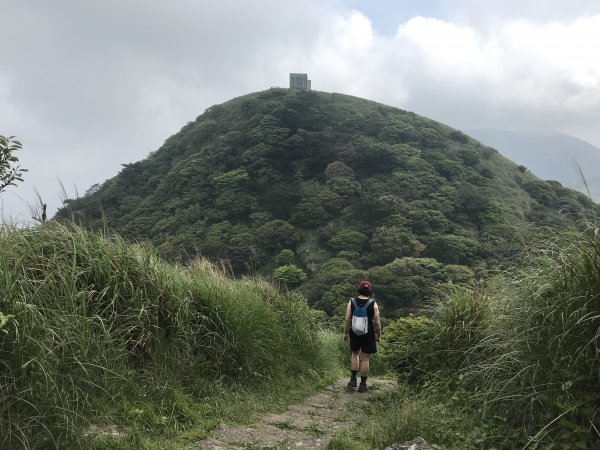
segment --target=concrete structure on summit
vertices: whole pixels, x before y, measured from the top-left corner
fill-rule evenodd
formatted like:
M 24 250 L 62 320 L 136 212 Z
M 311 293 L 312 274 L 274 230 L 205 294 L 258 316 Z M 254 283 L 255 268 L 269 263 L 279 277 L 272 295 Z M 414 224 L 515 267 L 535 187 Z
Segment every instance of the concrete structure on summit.
M 290 73 L 290 89 L 304 90 L 305 91 L 311 90 L 311 80 L 307 80 L 307 74 L 301 73 Z

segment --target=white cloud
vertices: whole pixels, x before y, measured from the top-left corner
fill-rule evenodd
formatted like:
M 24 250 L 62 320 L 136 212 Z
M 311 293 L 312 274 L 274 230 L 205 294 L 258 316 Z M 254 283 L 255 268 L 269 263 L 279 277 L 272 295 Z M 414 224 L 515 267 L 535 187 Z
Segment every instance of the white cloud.
M 598 83 L 600 72 L 600 14 L 592 17 L 580 19 L 567 24 L 556 22 L 541 24 L 520 20 L 508 25 L 505 31 L 512 51 L 525 54 L 531 64 L 537 64 L 547 69 L 563 73 L 574 83 L 584 88 L 598 88 Z
M 594 0 L 491 0 L 442 0 L 443 9 L 446 13 L 446 18 L 453 22 L 466 23 L 483 31 L 493 24 L 501 23 L 508 20 L 527 19 L 542 22 L 549 22 L 554 20 L 567 21 L 581 17 L 591 16 L 600 12 L 600 5 Z
M 413 45 L 432 72 L 442 76 L 449 75 L 456 77 L 464 77 L 483 70 L 481 64 L 485 57 L 485 49 L 480 45 L 479 38 L 473 29 L 466 26 L 459 26 L 435 18 L 415 17 L 399 27 L 393 44 L 397 46 Z
M 335 32 L 343 36 L 363 36 L 364 45 L 349 52 L 348 46 L 330 38 L 328 46 L 315 49 L 317 72 L 316 83 L 322 83 L 325 90 L 339 90 L 339 86 L 350 87 L 352 93 L 413 110 L 458 127 L 469 128 L 482 127 L 543 128 L 575 133 L 599 146 L 600 134 L 595 125 L 600 109 L 600 15 L 564 22 L 554 21 L 543 23 L 522 19 L 502 20 L 484 31 L 475 27 L 434 18 L 415 17 L 400 25 L 395 36 L 379 36 L 364 24 L 365 18 L 353 11 L 350 18 L 341 22 L 345 26 Z

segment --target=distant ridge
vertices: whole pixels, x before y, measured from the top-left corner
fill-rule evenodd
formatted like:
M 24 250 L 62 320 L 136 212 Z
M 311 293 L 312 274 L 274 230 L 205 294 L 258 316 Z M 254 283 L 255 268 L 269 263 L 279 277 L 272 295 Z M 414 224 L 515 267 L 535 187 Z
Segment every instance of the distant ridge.
M 582 179 L 577 164 L 581 168 L 592 197 L 596 202 L 600 202 L 600 149 L 585 141 L 567 134 L 552 132 L 528 131 L 514 131 L 498 129 L 473 129 L 464 131 L 483 143 L 496 149 L 504 156 L 521 165 L 525 166 L 540 178 L 558 181 L 565 186 L 587 194 L 586 188 Z

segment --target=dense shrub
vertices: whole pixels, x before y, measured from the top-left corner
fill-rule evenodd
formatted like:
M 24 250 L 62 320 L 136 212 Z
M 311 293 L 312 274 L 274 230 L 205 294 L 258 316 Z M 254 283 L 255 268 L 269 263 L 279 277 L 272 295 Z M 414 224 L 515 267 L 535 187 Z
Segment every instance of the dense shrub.
M 325 363 L 317 326 L 321 316 L 307 306 L 306 301 L 294 294 L 282 294 L 270 284 L 256 279 L 231 280 L 205 260 L 196 260 L 187 267 L 168 265 L 156 257 L 153 251 L 143 247 L 128 245 L 118 238 L 110 238 L 47 222 L 38 228 L 18 230 L 2 228 L 0 239 L 0 448 L 55 448 L 80 437 L 100 409 L 114 411 L 119 401 L 141 399 L 161 404 L 168 386 L 179 388 L 188 395 L 201 399 L 209 384 L 228 380 L 249 383 L 264 382 L 288 374 L 315 374 Z
M 410 316 L 401 318 L 389 324 L 385 329 L 385 339 L 381 354 L 383 359 L 387 361 L 395 371 L 413 381 L 417 382 L 426 376 L 439 369 L 441 362 L 439 353 L 431 350 L 432 343 L 439 331 L 437 322 L 424 316 Z
M 410 317 L 401 319 L 388 326 L 382 352 L 390 365 L 413 380 L 437 384 L 440 388 L 463 393 L 471 404 L 493 416 L 500 417 L 520 432 L 520 446 L 540 446 L 544 448 L 596 448 L 600 443 L 600 433 L 596 425 L 600 416 L 600 300 L 600 235 L 568 234 L 559 247 L 546 242 L 544 248 L 526 260 L 526 269 L 507 274 L 489 284 L 486 291 L 454 290 L 447 299 L 433 306 L 429 318 Z
M 288 264 L 279 267 L 275 269 L 273 276 L 276 280 L 283 283 L 287 286 L 293 287 L 298 285 L 306 279 L 306 274 L 304 271 L 293 264 Z

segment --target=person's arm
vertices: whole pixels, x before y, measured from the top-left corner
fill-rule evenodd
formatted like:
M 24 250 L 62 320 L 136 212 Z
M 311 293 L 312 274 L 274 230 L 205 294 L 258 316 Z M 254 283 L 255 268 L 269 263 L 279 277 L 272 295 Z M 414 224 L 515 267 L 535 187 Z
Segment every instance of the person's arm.
M 349 329 L 350 325 L 351 309 L 351 301 L 352 303 L 351 299 L 348 303 L 345 316 L 344 327 L 344 341 L 347 341 L 349 338 Z
M 373 322 L 375 330 L 376 341 L 378 342 L 380 340 L 381 336 L 381 325 L 379 311 L 378 305 L 376 302 L 374 305 L 374 313 Z

